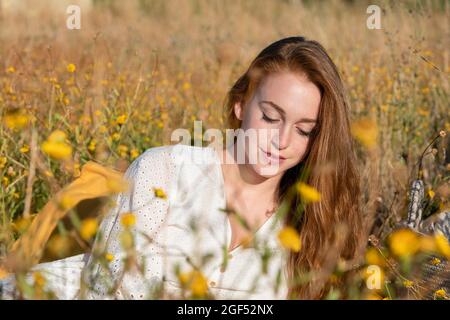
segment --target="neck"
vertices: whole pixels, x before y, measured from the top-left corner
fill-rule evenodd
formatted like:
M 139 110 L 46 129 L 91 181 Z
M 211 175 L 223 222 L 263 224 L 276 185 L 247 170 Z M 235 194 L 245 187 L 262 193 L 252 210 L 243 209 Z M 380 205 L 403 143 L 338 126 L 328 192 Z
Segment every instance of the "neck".
M 268 178 L 260 175 L 253 170 L 252 166 L 248 163 L 248 159 L 242 164 L 237 161 L 238 154 L 237 153 L 237 145 L 234 143 L 224 150 L 227 157 L 233 161 L 227 162 L 227 158 L 224 160 L 226 161 L 225 172 L 228 177 L 233 180 L 233 184 L 244 193 L 250 195 L 257 195 L 266 199 L 272 197 L 275 202 L 278 186 L 282 175 L 280 174 L 276 176 Z

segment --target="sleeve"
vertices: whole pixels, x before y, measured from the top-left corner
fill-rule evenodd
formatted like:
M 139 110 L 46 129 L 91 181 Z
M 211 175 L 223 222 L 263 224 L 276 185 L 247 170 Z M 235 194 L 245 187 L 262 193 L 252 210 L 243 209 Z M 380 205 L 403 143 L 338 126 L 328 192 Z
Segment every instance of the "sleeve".
M 159 283 L 163 274 L 163 261 L 161 253 L 161 247 L 157 240 L 161 238 L 165 219 L 167 215 L 171 196 L 175 191 L 177 172 L 178 165 L 174 158 L 171 146 L 149 148 L 131 164 L 123 176 L 129 183 L 128 190 L 118 194 L 113 208 L 107 214 L 100 225 L 98 234 L 93 247 L 93 252 L 83 271 L 83 281 L 86 286 L 86 293 L 79 298 L 96 299 L 142 299 L 147 298 L 153 287 Z M 138 268 L 128 268 L 130 259 L 130 251 L 124 249 L 124 227 L 121 222 L 123 215 L 131 212 L 135 218 L 135 223 L 129 226 L 134 242 L 132 255 L 137 263 Z M 155 192 L 155 188 L 163 192 Z

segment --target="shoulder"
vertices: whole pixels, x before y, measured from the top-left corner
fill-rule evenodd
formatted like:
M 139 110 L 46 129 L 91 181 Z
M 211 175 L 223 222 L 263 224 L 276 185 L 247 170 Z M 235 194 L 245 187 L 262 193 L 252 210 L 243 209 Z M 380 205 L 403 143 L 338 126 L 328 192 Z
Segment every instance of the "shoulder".
M 127 175 L 135 174 L 139 171 L 148 172 L 157 172 L 161 173 L 170 171 L 170 172 L 175 173 L 179 168 L 188 166 L 189 167 L 195 166 L 200 167 L 209 166 L 216 162 L 215 150 L 210 147 L 193 146 L 182 144 L 176 144 L 174 145 L 168 145 L 153 147 L 146 150 L 137 158 L 131 163 L 127 171 Z

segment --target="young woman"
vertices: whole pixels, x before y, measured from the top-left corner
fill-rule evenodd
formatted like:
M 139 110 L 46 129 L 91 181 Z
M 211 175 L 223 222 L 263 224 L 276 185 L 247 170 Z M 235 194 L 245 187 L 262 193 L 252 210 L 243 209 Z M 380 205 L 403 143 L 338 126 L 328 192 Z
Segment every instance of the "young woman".
M 362 242 L 362 220 L 359 210 L 359 182 L 349 126 L 349 107 L 342 82 L 336 67 L 324 49 L 318 42 L 299 37 L 289 37 L 275 42 L 263 49 L 229 91 L 225 105 L 229 129 L 241 129 L 237 137 L 222 147 L 196 147 L 181 144 L 150 148 L 132 163 L 124 175 L 132 182 L 132 189 L 118 195 L 117 205 L 103 220 L 92 254 L 74 257 L 39 265 L 40 270 L 47 271 L 57 284 L 50 288 L 61 298 L 124 299 L 151 298 L 156 291 L 180 296 L 187 288 L 194 294 L 221 299 L 253 299 L 320 298 L 327 289 L 320 277 L 330 258 L 349 260 L 355 257 Z M 295 229 L 301 240 L 301 249 L 287 250 L 281 246 L 278 235 L 287 226 Z M 320 201 L 307 202 L 297 188 L 299 180 L 320 193 Z M 256 139 L 244 138 L 248 131 L 257 132 Z M 102 258 L 106 254 L 109 258 L 106 263 Z M 256 149 L 256 162 L 253 153 Z

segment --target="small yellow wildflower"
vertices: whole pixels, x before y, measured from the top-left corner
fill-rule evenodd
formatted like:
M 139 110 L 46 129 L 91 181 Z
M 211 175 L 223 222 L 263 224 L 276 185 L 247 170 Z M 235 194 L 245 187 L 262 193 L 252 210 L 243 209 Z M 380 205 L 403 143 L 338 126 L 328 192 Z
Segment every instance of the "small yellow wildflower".
M 7 160 L 7 158 L 5 157 L 0 157 L 0 169 L 2 169 L 6 166 Z
M 167 199 L 167 196 L 165 192 L 160 188 L 153 188 L 155 197 L 163 199 Z
M 25 146 L 23 146 L 18 150 L 22 153 L 27 153 L 30 149 L 28 145 L 23 145 Z
M 179 281 L 183 287 L 187 287 L 191 292 L 193 296 L 198 297 L 202 297 L 206 295 L 208 291 L 208 285 L 206 277 L 198 270 L 194 270 L 187 273 L 180 273 L 178 276 Z
M 89 240 L 96 234 L 98 226 L 97 220 L 94 218 L 88 218 L 84 220 L 83 220 L 80 227 L 80 235 L 83 239 L 87 241 Z
M 62 195 L 60 199 L 58 204 L 60 209 L 64 210 L 68 210 L 75 206 L 75 200 L 71 197 L 68 195 Z
M 121 220 L 121 224 L 126 227 L 130 227 L 134 225 L 136 222 L 136 218 L 134 214 L 130 212 L 122 215 Z
M 409 280 L 405 280 L 404 279 L 403 284 L 406 288 L 412 288 L 414 285 L 415 284 L 411 281 Z
M 433 199 L 435 195 L 435 192 L 431 189 L 429 190 L 428 191 L 428 195 L 430 199 Z
M 16 72 L 16 70 L 14 66 L 9 66 L 6 70 L 7 73 L 11 74 Z
M 41 273 L 42 272 L 37 271 L 35 272 L 33 272 L 33 277 L 35 285 L 42 288 L 45 285 L 46 281 L 46 280 Z
M 377 265 L 381 267 L 385 266 L 385 260 L 378 250 L 377 248 L 372 247 L 367 250 L 365 256 L 367 265 Z
M 289 249 L 295 252 L 299 252 L 301 248 L 301 239 L 297 231 L 292 227 L 287 227 L 283 228 L 278 234 L 278 239 L 283 247 L 287 249 Z
M 377 125 L 375 121 L 367 118 L 363 118 L 359 120 L 352 123 L 351 127 L 351 131 L 354 137 L 362 144 L 368 148 L 374 147 L 377 141 L 378 135 L 378 129 Z
M 118 116 L 116 120 L 117 124 L 122 125 L 126 122 L 127 118 L 127 116 L 125 115 L 121 115 L 119 116 Z
M 68 255 L 71 249 L 72 245 L 71 240 L 69 237 L 60 235 L 61 234 L 57 234 L 53 236 L 52 236 L 47 245 L 48 248 L 50 253 L 55 256 L 59 257 L 63 257 Z
M 431 260 L 431 264 L 435 265 L 439 265 L 441 262 L 441 260 L 435 257 Z
M 436 244 L 434 239 L 432 236 L 424 235 L 420 237 L 420 250 L 424 252 L 432 252 L 436 251 Z
M 29 117 L 22 111 L 16 111 L 18 110 L 14 111 L 7 112 L 3 119 L 4 125 L 10 129 L 15 130 L 16 130 L 24 128 L 28 123 L 29 119 Z
M 117 149 L 118 149 L 118 154 L 119 152 L 120 157 L 124 158 L 127 157 L 128 153 L 128 146 L 124 145 L 120 144 L 122 145 L 119 145 Z
M 67 71 L 70 73 L 74 73 L 76 70 L 76 66 L 72 63 L 71 63 L 67 65 Z
M 49 155 L 51 157 L 58 160 L 66 159 L 70 157 L 72 153 L 72 147 L 65 142 L 66 138 L 66 134 L 61 130 L 57 130 L 52 132 L 50 136 L 48 137 L 47 141 L 43 142 L 41 146 L 42 151 Z
M 120 138 L 120 133 L 116 133 L 118 132 L 114 133 L 111 135 L 112 140 L 114 141 L 118 141 Z
M 110 262 L 114 259 L 114 255 L 113 255 L 110 253 L 106 253 L 105 255 L 105 259 L 109 262 Z
M 434 294 L 435 298 L 441 298 L 445 299 L 447 298 L 447 294 L 445 290 L 446 289 L 438 289 L 440 290 L 436 290 Z
M 133 148 L 130 152 L 130 156 L 131 160 L 132 160 L 136 159 L 139 155 L 139 151 L 138 150 L 134 148 L 134 150 Z
M 306 184 L 302 182 L 299 182 L 296 187 L 302 198 L 304 200 L 307 202 L 315 202 L 320 201 L 321 195 L 315 188 Z
M 400 257 L 406 257 L 414 255 L 420 248 L 419 238 L 417 234 L 411 230 L 407 229 L 401 229 L 396 231 L 389 236 L 389 245 L 391 249 L 394 254 Z
M 442 234 L 437 234 L 435 237 L 435 241 L 438 252 L 448 259 L 450 259 L 450 245 L 446 237 Z

